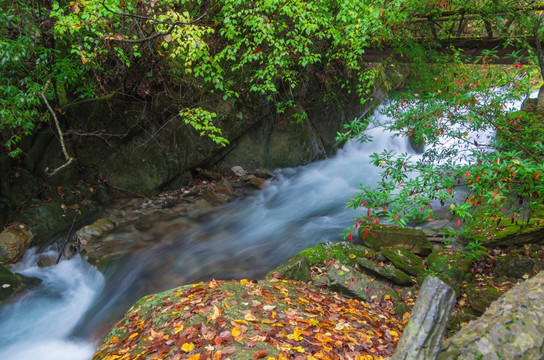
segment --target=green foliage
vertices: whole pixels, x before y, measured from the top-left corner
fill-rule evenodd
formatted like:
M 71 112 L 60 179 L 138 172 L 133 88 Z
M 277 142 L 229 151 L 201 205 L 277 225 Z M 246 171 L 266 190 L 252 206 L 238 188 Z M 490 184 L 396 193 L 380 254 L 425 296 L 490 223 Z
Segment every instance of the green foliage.
M 515 219 L 536 209 L 544 200 L 544 184 L 540 176 L 544 171 L 544 134 L 540 115 L 533 112 L 520 111 L 508 108 L 507 103 L 525 97 L 534 84 L 533 69 L 518 63 L 513 66 L 494 66 L 489 63 L 490 55 L 480 59 L 479 66 L 463 65 L 455 56 L 417 70 L 408 86 L 411 90 L 394 97 L 385 112 L 392 120 L 379 124 L 399 136 L 422 139 L 426 147 L 421 157 L 385 151 L 371 156 L 374 165 L 380 170 L 381 179 L 375 186 L 361 185 L 358 194 L 348 202 L 355 210 L 365 205 L 367 212 L 360 215 L 368 220 L 378 217 L 402 226 L 410 222 L 435 221 L 435 208 L 447 205 L 459 234 L 469 240 L 468 255 L 476 259 L 483 255 L 480 242 L 470 241 L 484 226 L 494 226 L 498 219 L 505 217 Z
M 222 146 L 225 146 L 229 144 L 229 141 L 221 136 L 222 134 L 222 130 L 218 128 L 213 124 L 213 120 L 217 115 L 214 113 L 209 112 L 201 108 L 189 108 L 181 111 L 180 115 L 184 120 L 185 123 L 190 125 L 199 132 L 201 136 L 206 135 L 216 143 Z

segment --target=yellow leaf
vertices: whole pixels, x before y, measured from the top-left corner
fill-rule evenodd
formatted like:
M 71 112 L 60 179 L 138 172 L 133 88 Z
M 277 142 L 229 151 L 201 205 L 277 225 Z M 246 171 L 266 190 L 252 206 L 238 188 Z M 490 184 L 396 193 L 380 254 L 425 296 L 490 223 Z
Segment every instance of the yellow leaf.
M 355 254 L 349 254 L 349 256 L 348 254 L 349 258 L 353 259 L 357 257 L 356 256 Z
M 247 284 L 250 282 L 246 279 L 242 279 L 241 281 L 240 279 L 240 284 L 243 285 Z
M 194 343 L 184 343 L 180 349 L 186 353 L 191 352 L 195 347 Z
M 200 358 L 200 354 L 194 354 L 190 356 L 186 359 L 189 360 L 199 360 Z
M 240 327 L 234 327 L 231 332 L 233 333 L 231 334 L 235 337 L 239 336 L 243 331 Z
M 293 333 L 294 334 L 289 334 L 288 333 L 287 338 L 290 339 L 297 341 L 302 341 L 303 339 L 302 334 L 303 332 L 297 327 L 295 327 Z
M 384 298 L 384 300 L 390 300 L 391 299 L 390 295 L 385 295 Z
M 390 331 L 391 336 L 397 337 L 400 335 L 395 331 Z
M 134 333 L 130 335 L 129 338 L 129 339 L 133 339 L 137 337 L 139 334 L 140 333 Z
M 177 334 L 182 331 L 184 327 L 183 325 L 179 325 L 178 327 L 174 328 L 174 334 Z
M 248 322 L 244 320 L 234 320 L 234 322 L 239 324 L 248 325 Z

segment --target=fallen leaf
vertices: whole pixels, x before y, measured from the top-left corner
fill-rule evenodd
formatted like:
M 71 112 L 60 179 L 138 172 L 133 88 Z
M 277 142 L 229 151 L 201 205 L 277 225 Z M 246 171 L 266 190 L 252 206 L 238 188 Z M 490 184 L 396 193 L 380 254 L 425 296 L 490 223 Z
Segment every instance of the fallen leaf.
M 193 343 L 185 343 L 181 346 L 181 350 L 185 352 L 185 353 L 189 353 L 190 352 L 195 348 L 195 344 Z

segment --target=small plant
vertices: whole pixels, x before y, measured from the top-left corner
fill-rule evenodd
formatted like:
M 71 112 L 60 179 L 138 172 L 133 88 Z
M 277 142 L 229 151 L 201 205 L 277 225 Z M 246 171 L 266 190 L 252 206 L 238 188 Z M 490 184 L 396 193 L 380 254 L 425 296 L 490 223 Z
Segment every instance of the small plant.
M 466 252 L 466 257 L 471 260 L 478 261 L 479 261 L 485 257 L 489 257 L 489 255 L 487 251 L 487 248 L 478 240 L 474 240 L 470 242 L 465 246 Z

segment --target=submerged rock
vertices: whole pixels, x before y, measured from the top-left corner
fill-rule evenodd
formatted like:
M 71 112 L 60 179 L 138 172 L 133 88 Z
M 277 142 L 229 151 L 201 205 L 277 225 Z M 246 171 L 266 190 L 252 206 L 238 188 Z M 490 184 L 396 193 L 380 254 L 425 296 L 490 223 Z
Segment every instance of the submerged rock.
M 24 224 L 14 223 L 5 228 L 0 234 L 0 264 L 7 265 L 15 263 L 22 258 L 25 252 L 31 244 L 34 236 L 30 230 Z

